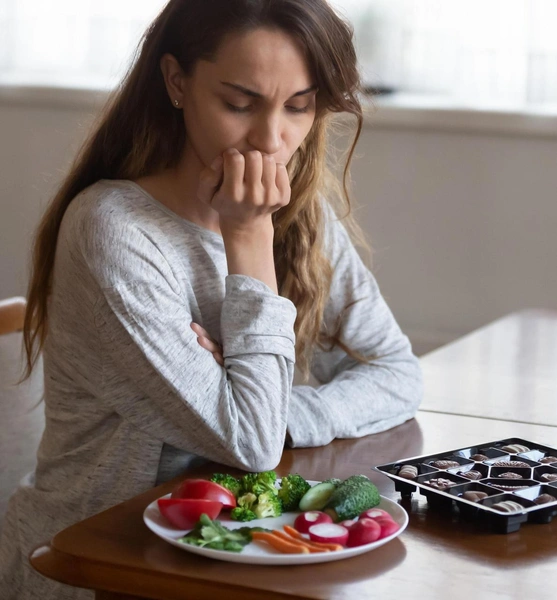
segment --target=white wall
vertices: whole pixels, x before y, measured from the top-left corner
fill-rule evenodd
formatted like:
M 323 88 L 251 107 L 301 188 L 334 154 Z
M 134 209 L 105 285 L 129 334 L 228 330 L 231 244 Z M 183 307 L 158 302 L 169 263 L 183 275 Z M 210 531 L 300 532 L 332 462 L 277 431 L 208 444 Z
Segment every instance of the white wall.
M 506 313 L 526 307 L 557 308 L 557 280 L 553 263 L 557 253 L 557 201 L 557 137 L 453 132 L 397 127 L 384 124 L 365 128 L 353 169 L 358 218 L 374 246 L 374 272 L 396 317 L 420 350 L 451 340 Z M 32 232 L 40 215 L 95 115 L 97 106 L 72 102 L 42 106 L 38 103 L 4 100 L 0 100 L 0 297 L 26 294 L 28 254 Z

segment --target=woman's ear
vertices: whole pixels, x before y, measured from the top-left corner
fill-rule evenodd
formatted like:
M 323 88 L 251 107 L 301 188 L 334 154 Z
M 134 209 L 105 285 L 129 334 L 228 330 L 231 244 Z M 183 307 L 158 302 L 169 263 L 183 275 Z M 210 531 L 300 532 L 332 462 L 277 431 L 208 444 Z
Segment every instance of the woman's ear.
M 163 55 L 160 61 L 160 65 L 168 95 L 173 106 L 177 108 L 182 107 L 186 87 L 185 84 L 185 75 L 176 58 L 172 54 L 168 54 Z

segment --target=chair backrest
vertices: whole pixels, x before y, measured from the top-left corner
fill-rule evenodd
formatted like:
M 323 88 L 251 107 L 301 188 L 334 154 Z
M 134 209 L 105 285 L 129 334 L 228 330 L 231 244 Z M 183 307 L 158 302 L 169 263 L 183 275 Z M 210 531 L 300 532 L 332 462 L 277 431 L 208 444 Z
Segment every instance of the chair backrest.
M 21 330 L 25 313 L 26 303 L 24 298 L 13 298 L 8 300 L 0 301 L 0 528 L 9 498 L 23 476 L 34 469 L 36 462 L 36 452 L 44 427 L 44 405 L 40 401 L 43 394 L 43 367 L 40 358 L 30 378 L 20 384 L 16 383 L 20 380 L 23 370 L 23 338 Z

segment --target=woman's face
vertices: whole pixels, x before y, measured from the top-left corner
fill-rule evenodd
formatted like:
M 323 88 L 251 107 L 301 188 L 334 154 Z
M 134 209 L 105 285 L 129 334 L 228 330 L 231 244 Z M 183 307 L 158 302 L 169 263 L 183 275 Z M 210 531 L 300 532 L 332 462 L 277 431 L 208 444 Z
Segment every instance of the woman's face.
M 181 75 L 181 96 L 178 100 L 183 108 L 184 120 L 187 133 L 186 158 L 197 157 L 205 167 L 231 146 L 243 153 L 254 150 L 273 156 L 277 162 L 287 164 L 311 129 L 315 116 L 317 90 L 304 57 L 293 38 L 278 30 L 258 29 L 247 33 L 229 35 L 225 38 L 218 51 L 214 62 L 199 60 L 190 76 Z

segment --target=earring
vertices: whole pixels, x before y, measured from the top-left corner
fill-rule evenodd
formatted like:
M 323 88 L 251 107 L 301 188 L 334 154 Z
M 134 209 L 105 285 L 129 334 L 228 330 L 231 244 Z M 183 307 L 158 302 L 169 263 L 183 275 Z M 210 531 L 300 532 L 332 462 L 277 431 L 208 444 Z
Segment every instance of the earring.
M 177 107 L 179 106 L 179 102 L 176 98 L 174 101 L 174 105 Z

